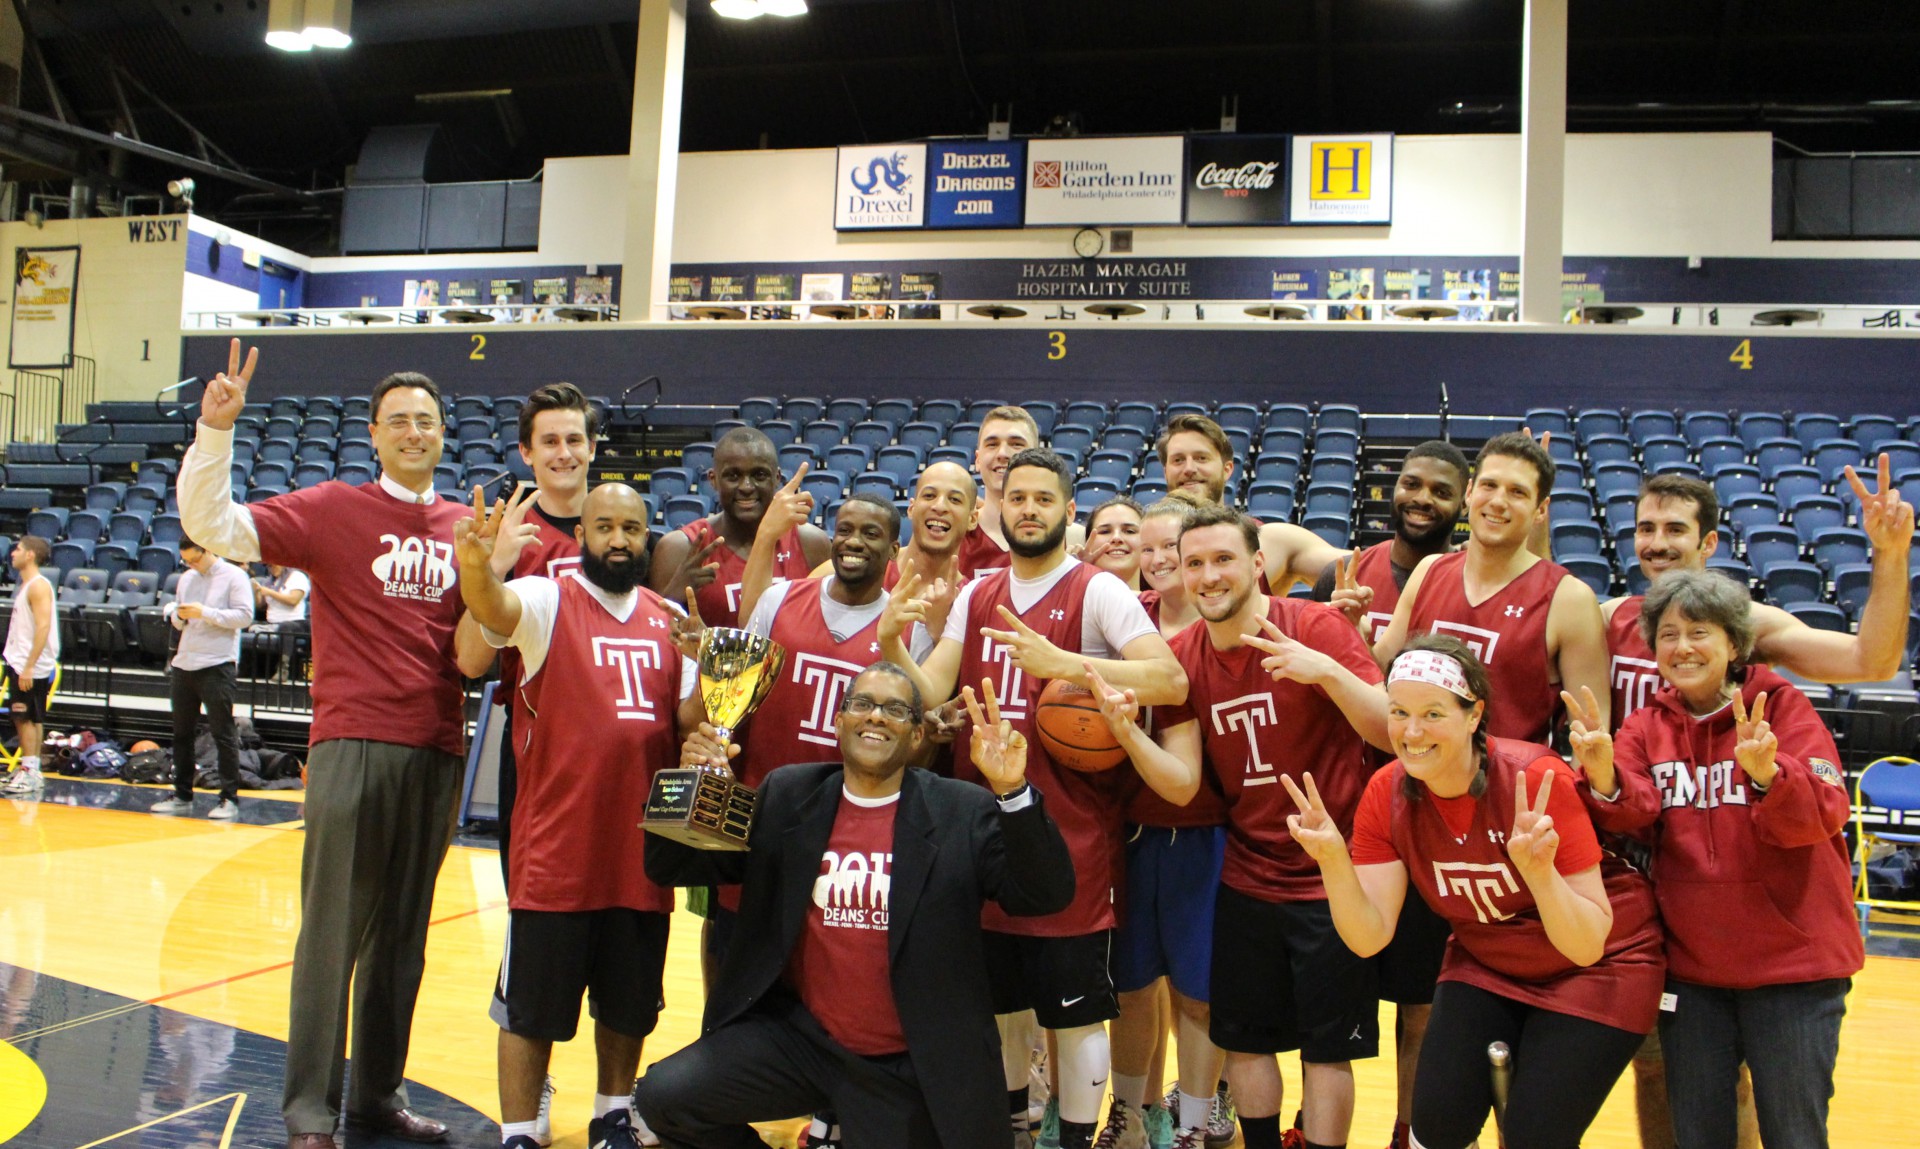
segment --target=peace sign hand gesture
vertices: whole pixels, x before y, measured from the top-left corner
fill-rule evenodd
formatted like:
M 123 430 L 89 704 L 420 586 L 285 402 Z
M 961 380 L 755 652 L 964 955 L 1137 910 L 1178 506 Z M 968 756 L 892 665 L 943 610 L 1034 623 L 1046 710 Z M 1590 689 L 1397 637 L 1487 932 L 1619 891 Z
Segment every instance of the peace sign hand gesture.
M 1302 776 L 1306 787 L 1305 793 L 1285 772 L 1278 776 L 1300 812 L 1287 816 L 1287 826 L 1292 838 L 1321 866 L 1348 856 L 1346 845 L 1338 826 L 1327 811 L 1311 775 L 1308 771 Z
M 998 608 L 1002 617 L 1012 629 L 1005 631 L 982 627 L 979 633 L 1006 645 L 1009 659 L 1025 673 L 1037 678 L 1073 678 L 1080 669 L 1073 657 L 1055 645 L 1028 625 L 1005 605 Z
M 1778 741 L 1765 718 L 1766 692 L 1757 693 L 1750 713 L 1746 707 L 1742 695 L 1736 691 L 1733 700 L 1737 743 L 1735 749 L 1736 761 L 1758 787 L 1765 788 L 1772 784 L 1778 772 L 1776 757 Z
M 504 580 L 512 573 L 521 554 L 538 536 L 538 525 L 526 523 L 526 516 L 538 492 L 537 484 L 521 480 L 512 495 L 506 500 L 505 513 L 500 523 L 498 539 L 493 549 L 492 565 L 495 574 Z
M 455 521 L 454 526 L 454 542 L 456 559 L 463 569 L 487 568 L 499 543 L 499 536 L 505 516 L 505 505 L 497 499 L 491 508 L 487 506 L 483 487 L 477 484 L 473 489 L 473 516 Z
M 680 563 L 672 581 L 680 583 L 690 590 L 699 590 L 715 580 L 719 566 L 718 560 L 710 560 L 714 551 L 725 544 L 724 537 L 716 533 L 707 543 L 687 554 Z
M 1099 675 L 1090 662 L 1082 662 L 1088 680 L 1088 684 L 1112 733 L 1123 745 L 1130 731 L 1136 728 L 1140 709 L 1135 691 L 1131 690 L 1120 691 L 1111 686 Z
M 877 634 L 883 645 L 897 641 L 915 624 L 931 626 L 928 619 L 929 604 L 926 598 L 916 594 L 922 583 L 921 575 L 915 570 L 902 578 L 888 594 L 888 600 L 877 625 Z
M 1024 786 L 1028 743 L 1026 737 L 1002 718 L 991 679 L 983 679 L 981 684 L 985 711 L 971 686 L 963 688 L 962 694 L 973 731 L 970 749 L 971 760 L 986 779 L 997 796 L 1005 796 Z
M 1531 884 L 1548 876 L 1552 871 L 1559 843 L 1559 836 L 1551 816 L 1546 813 L 1554 776 L 1550 771 L 1543 776 L 1535 801 L 1530 807 L 1526 792 L 1526 775 L 1524 771 L 1515 777 L 1515 819 L 1507 839 L 1507 850 L 1522 876 Z
M 815 504 L 813 496 L 801 489 L 801 484 L 809 469 L 809 464 L 803 460 L 797 468 L 794 475 L 775 493 L 763 515 L 756 531 L 756 538 L 777 540 L 794 528 L 810 520 Z
M 1374 588 L 1358 585 L 1356 571 L 1359 554 L 1357 550 L 1349 553 L 1345 560 L 1335 560 L 1335 587 L 1329 601 L 1331 605 L 1345 613 L 1349 620 L 1366 635 L 1366 617 L 1374 597 Z
M 245 406 L 247 390 L 259 357 L 257 345 L 248 351 L 243 365 L 241 357 L 242 343 L 236 336 L 231 342 L 228 368 L 207 383 L 201 403 L 200 421 L 216 429 L 231 430 Z
M 1576 761 L 1594 792 L 1605 797 L 1616 793 L 1618 783 L 1613 757 L 1613 743 L 1605 721 L 1601 717 L 1597 701 L 1590 687 L 1581 686 L 1582 698 L 1578 703 L 1570 692 L 1562 691 L 1561 696 L 1570 719 L 1570 742 Z
M 685 658 L 697 660 L 702 639 L 706 627 L 699 611 L 696 591 L 691 586 L 685 590 L 686 610 L 685 616 L 676 615 L 670 623 L 670 641 Z
M 1845 467 L 1845 476 L 1861 505 L 1860 525 L 1876 552 L 1883 550 L 1906 551 L 1911 548 L 1915 524 L 1915 507 L 1903 500 L 1899 490 L 1892 482 L 1890 457 L 1884 451 L 1877 459 L 1877 490 L 1869 491 L 1852 466 Z
M 1275 681 L 1289 680 L 1309 684 L 1324 682 L 1334 674 L 1337 664 L 1329 656 L 1287 635 L 1276 626 L 1270 618 L 1263 617 L 1259 620 L 1266 637 L 1249 634 L 1243 639 L 1247 644 L 1268 653 L 1269 657 L 1262 660 L 1261 667 L 1270 673 Z

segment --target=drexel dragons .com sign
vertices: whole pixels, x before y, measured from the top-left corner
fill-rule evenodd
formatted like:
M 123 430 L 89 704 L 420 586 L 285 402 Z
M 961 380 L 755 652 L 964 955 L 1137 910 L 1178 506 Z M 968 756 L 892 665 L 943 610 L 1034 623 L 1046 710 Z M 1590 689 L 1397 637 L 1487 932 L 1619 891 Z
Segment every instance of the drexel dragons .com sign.
M 1292 171 L 1289 219 L 1290 224 L 1391 224 L 1392 214 L 1393 135 L 1387 134 L 1292 137 Z
M 927 184 L 925 143 L 839 148 L 835 189 L 835 228 L 842 230 L 900 228 L 920 228 L 925 222 Z

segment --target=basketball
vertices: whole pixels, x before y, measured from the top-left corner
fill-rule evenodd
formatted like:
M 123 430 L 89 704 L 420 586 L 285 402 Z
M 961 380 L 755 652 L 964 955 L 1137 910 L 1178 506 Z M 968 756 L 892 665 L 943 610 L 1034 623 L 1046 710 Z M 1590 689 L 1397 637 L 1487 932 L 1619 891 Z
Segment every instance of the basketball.
M 129 754 L 137 754 L 160 749 L 159 745 L 155 742 L 151 740 L 142 740 L 133 744 L 129 750 Z
M 1035 727 L 1040 743 L 1054 761 L 1075 771 L 1096 772 L 1108 770 L 1126 760 L 1127 754 L 1119 745 L 1101 714 L 1097 700 L 1089 689 L 1066 680 L 1054 679 L 1042 691 L 1037 706 Z

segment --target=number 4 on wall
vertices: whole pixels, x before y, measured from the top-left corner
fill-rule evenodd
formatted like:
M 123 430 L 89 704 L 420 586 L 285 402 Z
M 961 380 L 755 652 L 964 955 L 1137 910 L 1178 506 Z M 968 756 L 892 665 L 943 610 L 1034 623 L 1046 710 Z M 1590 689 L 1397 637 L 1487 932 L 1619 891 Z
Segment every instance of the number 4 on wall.
M 1729 361 L 1738 364 L 1741 370 L 1752 370 L 1754 358 L 1750 339 L 1743 339 L 1737 345 L 1729 357 Z

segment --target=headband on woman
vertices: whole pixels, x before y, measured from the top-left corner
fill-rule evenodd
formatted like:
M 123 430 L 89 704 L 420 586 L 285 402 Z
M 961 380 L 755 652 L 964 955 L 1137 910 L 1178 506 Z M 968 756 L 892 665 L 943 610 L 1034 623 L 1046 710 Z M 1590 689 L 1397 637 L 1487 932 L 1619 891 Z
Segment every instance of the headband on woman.
M 1469 687 L 1461 663 L 1449 656 L 1433 650 L 1412 650 L 1401 654 L 1395 659 L 1388 677 L 1389 683 L 1406 680 L 1422 682 L 1438 686 L 1451 692 L 1471 703 L 1478 700 Z

